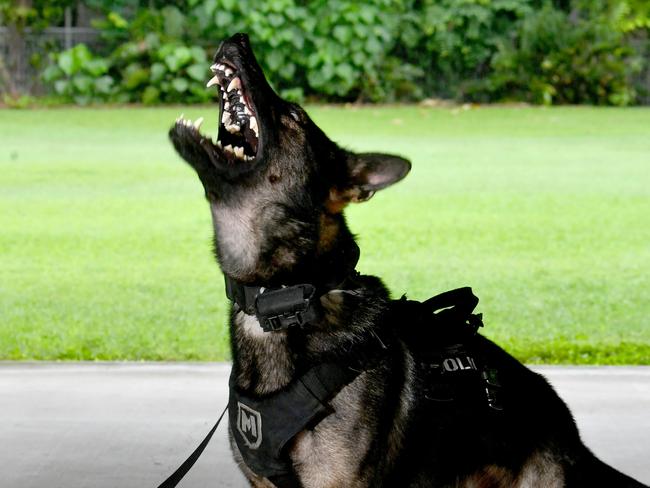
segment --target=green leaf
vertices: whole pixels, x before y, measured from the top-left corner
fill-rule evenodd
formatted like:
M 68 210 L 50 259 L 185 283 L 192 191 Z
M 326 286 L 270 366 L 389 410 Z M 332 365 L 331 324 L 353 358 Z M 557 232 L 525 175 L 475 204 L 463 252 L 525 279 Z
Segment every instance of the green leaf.
M 57 80 L 54 84 L 54 86 L 56 93 L 63 95 L 67 93 L 70 83 L 68 80 L 63 79 L 61 80 Z
M 157 104 L 160 100 L 160 92 L 157 88 L 152 86 L 148 86 L 143 92 L 142 97 L 142 103 L 150 105 L 151 104 Z
M 128 27 L 128 23 L 119 13 L 112 11 L 107 15 L 107 18 L 113 25 L 114 26 L 120 29 L 124 29 Z
M 133 90 L 139 86 L 147 82 L 149 78 L 149 71 L 138 63 L 134 63 L 126 67 L 124 72 L 123 83 L 124 87 L 129 90 Z
M 93 80 L 91 77 L 84 75 L 76 75 L 72 80 L 73 85 L 76 90 L 84 94 L 90 94 L 93 84 Z
M 279 71 L 283 64 L 284 58 L 282 52 L 279 50 L 272 50 L 268 55 L 266 59 L 268 65 L 271 70 L 275 71 Z
M 100 76 L 106 73 L 109 68 L 109 64 L 107 60 L 103 59 L 96 58 L 87 61 L 83 67 L 86 72 L 94 77 Z
M 60 67 L 56 65 L 51 64 L 43 71 L 42 78 L 44 82 L 48 83 L 52 82 L 56 79 L 64 75 L 64 74 Z
M 207 58 L 206 51 L 202 48 L 199 46 L 192 46 L 188 49 L 190 49 L 191 56 L 193 60 L 197 63 L 205 63 L 207 62 Z
M 75 58 L 73 52 L 70 50 L 61 52 L 59 56 L 57 61 L 58 65 L 61 69 L 67 76 L 71 76 L 75 71 Z
M 337 25 L 332 32 L 333 37 L 338 40 L 343 44 L 347 44 L 351 39 L 353 34 L 352 30 L 350 26 L 342 25 Z
M 185 27 L 186 19 L 182 12 L 176 6 L 166 6 L 161 11 L 164 21 L 164 33 L 171 38 L 181 38 Z
M 94 81 L 95 91 L 102 94 L 109 94 L 111 91 L 114 84 L 113 78 L 107 75 L 98 78 Z
M 189 83 L 187 79 L 178 77 L 172 80 L 172 86 L 174 90 L 180 93 L 181 93 L 185 92 L 188 88 L 189 87 Z
M 193 64 L 187 68 L 187 74 L 193 79 L 200 82 L 205 80 L 209 78 L 209 74 L 206 66 L 202 64 Z
M 214 18 L 216 26 L 221 27 L 226 27 L 231 25 L 234 20 L 234 15 L 229 11 L 216 10 Z
M 92 98 L 88 95 L 83 94 L 85 95 L 75 95 L 73 98 L 74 102 L 78 105 L 86 105 L 90 103 Z
M 336 74 L 343 79 L 349 83 L 352 83 L 354 80 L 354 71 L 352 67 L 347 63 L 342 63 L 336 66 Z
M 167 71 L 166 67 L 163 63 L 156 62 L 151 65 L 150 72 L 150 81 L 153 83 L 158 83 L 164 76 Z

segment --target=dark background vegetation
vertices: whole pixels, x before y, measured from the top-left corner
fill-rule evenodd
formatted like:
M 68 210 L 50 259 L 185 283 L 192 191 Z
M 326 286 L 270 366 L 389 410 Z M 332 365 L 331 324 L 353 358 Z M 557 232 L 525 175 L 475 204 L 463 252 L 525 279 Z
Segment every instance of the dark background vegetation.
M 266 0 L 87 1 L 0 0 L 0 15 L 4 47 L 0 61 L 0 85 L 6 105 L 30 104 L 34 94 L 47 101 L 84 104 L 103 102 L 148 104 L 206 102 L 214 95 L 205 88 L 210 59 L 220 40 L 238 31 L 248 32 L 268 77 L 284 96 L 297 100 L 361 102 L 416 101 L 433 97 L 472 102 L 518 101 L 540 104 L 583 104 L 616 105 L 646 104 L 650 102 L 650 0 L 426 0 L 324 1 Z M 45 34 L 65 25 L 84 29 L 85 36 L 67 40 L 67 49 Z M 32 69 L 38 76 L 16 78 L 15 73 Z

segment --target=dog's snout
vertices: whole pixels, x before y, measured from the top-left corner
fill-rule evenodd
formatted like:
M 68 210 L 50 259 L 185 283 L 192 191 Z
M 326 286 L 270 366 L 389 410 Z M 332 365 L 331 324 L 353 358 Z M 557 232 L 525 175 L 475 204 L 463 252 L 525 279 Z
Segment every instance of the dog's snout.
M 221 42 L 214 57 L 215 61 L 223 58 L 233 60 L 244 57 L 251 51 L 250 43 L 248 35 L 244 33 L 238 33 Z

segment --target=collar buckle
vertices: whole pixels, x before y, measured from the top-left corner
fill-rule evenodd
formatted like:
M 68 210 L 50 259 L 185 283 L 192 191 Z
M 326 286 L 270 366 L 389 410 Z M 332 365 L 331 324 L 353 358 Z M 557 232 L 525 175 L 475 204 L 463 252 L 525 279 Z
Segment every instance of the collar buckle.
M 312 301 L 315 295 L 315 287 L 310 284 L 299 284 L 278 289 L 265 291 L 257 295 L 255 299 L 255 314 L 262 328 L 265 332 L 284 330 L 297 326 L 301 327 L 317 318 L 316 311 Z

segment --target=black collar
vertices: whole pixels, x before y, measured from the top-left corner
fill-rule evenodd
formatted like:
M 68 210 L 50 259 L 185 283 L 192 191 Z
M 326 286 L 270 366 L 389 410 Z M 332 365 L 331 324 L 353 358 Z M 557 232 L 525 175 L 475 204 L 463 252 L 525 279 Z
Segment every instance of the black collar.
M 329 279 L 323 284 L 319 286 L 309 283 L 271 287 L 259 285 L 249 285 L 245 284 L 225 275 L 226 296 L 233 302 L 237 304 L 244 313 L 256 316 L 262 328 L 266 332 L 284 330 L 297 326 L 302 327 L 318 318 L 320 310 L 320 297 L 331 290 L 339 288 L 351 277 L 358 275 L 355 269 L 360 254 L 358 246 L 352 241 L 350 245 L 341 248 L 335 253 L 330 254 L 324 264 L 330 274 Z

